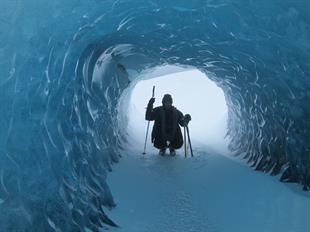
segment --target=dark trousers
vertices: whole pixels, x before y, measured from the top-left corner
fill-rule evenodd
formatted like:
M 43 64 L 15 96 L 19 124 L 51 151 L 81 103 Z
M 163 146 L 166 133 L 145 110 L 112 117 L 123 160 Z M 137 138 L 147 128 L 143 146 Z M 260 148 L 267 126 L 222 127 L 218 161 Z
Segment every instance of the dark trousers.
M 175 149 L 178 149 L 182 147 L 183 143 L 183 141 L 182 134 L 179 134 L 177 133 L 173 140 L 170 142 L 169 147 L 171 147 Z M 165 148 L 168 147 L 168 141 L 163 138 L 159 136 L 155 138 L 154 142 L 154 146 L 159 149 Z

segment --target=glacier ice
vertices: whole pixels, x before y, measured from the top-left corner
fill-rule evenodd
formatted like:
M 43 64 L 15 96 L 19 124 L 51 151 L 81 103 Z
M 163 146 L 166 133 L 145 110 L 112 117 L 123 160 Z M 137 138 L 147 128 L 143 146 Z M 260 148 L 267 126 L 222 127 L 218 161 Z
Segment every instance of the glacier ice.
M 106 214 L 106 210 L 115 206 L 111 192 L 105 180 L 112 163 L 119 161 L 119 149 L 123 136 L 117 122 L 117 102 L 123 91 L 135 77 L 134 73 L 167 64 L 194 67 L 205 73 L 224 91 L 229 109 L 228 135 L 231 139 L 230 149 L 237 154 L 242 154 L 255 169 L 281 176 L 282 181 L 299 182 L 305 190 L 310 188 L 310 125 L 309 118 L 310 78 L 310 17 L 307 11 L 310 7 L 309 1 L 282 1 L 216 0 L 172 1 L 155 0 L 149 1 L 127 0 L 86 1 L 76 0 L 65 1 L 2 0 L 0 4 L 0 171 L 0 231 L 98 231 L 107 224 L 115 225 Z

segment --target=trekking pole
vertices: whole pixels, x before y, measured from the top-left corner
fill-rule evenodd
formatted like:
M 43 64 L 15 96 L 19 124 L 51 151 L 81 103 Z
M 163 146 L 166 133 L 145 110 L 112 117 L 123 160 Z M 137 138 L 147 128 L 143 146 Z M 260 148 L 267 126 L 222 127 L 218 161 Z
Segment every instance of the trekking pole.
M 144 154 L 142 155 L 146 154 L 145 150 L 146 152 L 146 146 L 148 134 L 150 121 L 148 121 L 146 135 L 144 146 L 144 150 L 142 154 Z M 152 94 L 152 98 L 154 98 L 155 88 L 155 86 L 153 86 Z
M 184 136 L 184 146 L 185 158 L 187 158 L 187 151 L 186 140 L 187 142 L 186 137 L 186 129 L 184 125 L 184 134 L 183 132 Z
M 188 125 L 186 125 L 187 135 L 190 148 L 191 154 L 192 158 L 193 157 L 193 153 L 192 146 L 190 138 Z

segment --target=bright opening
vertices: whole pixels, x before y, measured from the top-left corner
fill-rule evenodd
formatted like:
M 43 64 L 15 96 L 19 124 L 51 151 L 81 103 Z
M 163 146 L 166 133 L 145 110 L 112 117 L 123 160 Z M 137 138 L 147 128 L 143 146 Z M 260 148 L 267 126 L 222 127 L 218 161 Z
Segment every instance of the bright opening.
M 161 67 L 143 75 L 130 89 L 126 96 L 127 108 L 127 129 L 128 142 L 131 147 L 141 147 L 141 152 L 143 150 L 147 127 L 147 122 L 145 119 L 146 106 L 152 95 L 152 89 L 155 85 L 155 100 L 154 107 L 162 105 L 162 98 L 164 94 L 168 93 L 172 95 L 173 99 L 173 105 L 177 108 L 184 114 L 190 114 L 192 119 L 189 124 L 190 136 L 192 141 L 193 149 L 203 146 L 220 153 L 228 153 L 227 146 L 227 141 L 225 140 L 227 115 L 227 107 L 223 91 L 203 73 L 196 69 L 185 69 L 173 66 Z M 153 147 L 150 139 L 153 123 L 154 122 L 150 122 L 147 144 L 147 151 L 153 153 L 157 153 L 157 149 Z

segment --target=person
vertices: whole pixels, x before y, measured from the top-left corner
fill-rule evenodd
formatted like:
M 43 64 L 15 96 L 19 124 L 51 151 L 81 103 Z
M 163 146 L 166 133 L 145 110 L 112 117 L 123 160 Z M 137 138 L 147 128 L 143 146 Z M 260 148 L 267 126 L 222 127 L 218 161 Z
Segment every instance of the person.
M 162 100 L 162 106 L 157 107 L 153 109 L 153 105 L 155 101 L 155 97 L 150 99 L 146 110 L 145 119 L 149 121 L 155 121 L 153 127 L 151 136 L 151 140 L 154 146 L 159 149 L 159 155 L 165 155 L 167 147 L 168 149 L 169 147 L 170 155 L 175 156 L 177 152 L 174 150 L 181 148 L 183 144 L 183 139 L 180 126 L 185 127 L 191 119 L 191 116 L 187 113 L 184 117 L 182 112 L 172 105 L 173 101 L 171 94 L 165 94 Z

